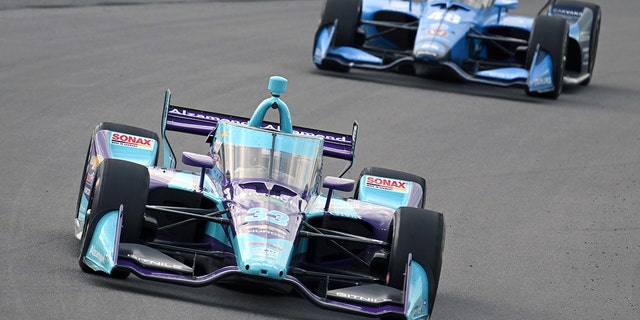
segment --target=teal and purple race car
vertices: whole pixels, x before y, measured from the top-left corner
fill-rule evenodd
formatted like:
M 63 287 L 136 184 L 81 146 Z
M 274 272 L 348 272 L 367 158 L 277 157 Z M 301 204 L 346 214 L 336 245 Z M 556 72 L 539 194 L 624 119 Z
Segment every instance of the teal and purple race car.
M 520 86 L 529 95 L 557 99 L 564 85 L 587 85 L 591 80 L 595 63 L 601 20 L 601 10 L 599 6 L 588 2 L 572 0 L 549 0 L 535 17 L 511 15 L 509 11 L 518 8 L 518 0 L 326 0 L 314 41 L 313 61 L 319 69 L 347 72 L 352 68 L 379 70 L 394 70 L 401 73 L 415 74 L 435 78 L 456 78 L 468 81 L 499 86 Z
M 75 220 L 75 235 L 80 241 L 79 266 L 85 272 L 125 278 L 131 274 L 144 279 L 188 286 L 203 286 L 222 281 L 250 283 L 285 293 L 294 290 L 317 306 L 326 309 L 371 317 L 413 319 L 425 319 L 431 315 L 439 282 L 445 234 L 443 214 L 425 208 L 426 179 L 412 174 L 379 167 L 364 168 L 358 180 L 343 178 L 354 162 L 358 125 L 355 121 L 350 135 L 293 126 L 289 109 L 280 97 L 286 90 L 287 80 L 276 76 L 269 81 L 270 97 L 260 103 L 251 117 L 246 118 L 177 106 L 170 103 L 170 90 L 166 93 L 160 134 L 123 124 L 99 123 L 92 134 L 83 171 Z M 178 169 L 174 152 L 167 139 L 167 130 L 203 136 L 210 149 L 206 155 L 183 151 L 181 159 L 185 167 L 194 167 L 194 171 Z M 339 175 L 322 178 L 323 157 L 345 160 L 347 164 Z M 263 121 L 269 108 L 279 111 L 279 123 Z

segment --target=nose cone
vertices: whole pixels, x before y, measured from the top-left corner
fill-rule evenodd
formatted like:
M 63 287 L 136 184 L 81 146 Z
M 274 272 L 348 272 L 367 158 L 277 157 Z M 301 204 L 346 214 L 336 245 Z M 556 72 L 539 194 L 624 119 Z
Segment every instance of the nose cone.
M 247 274 L 279 280 L 286 276 L 289 262 L 290 261 L 293 247 L 291 241 L 287 239 L 280 239 L 276 234 L 265 237 L 254 234 L 239 234 L 237 238 L 238 249 L 236 255 L 238 266 Z M 277 231 L 266 229 L 253 231 L 258 232 L 272 233 Z
M 437 62 L 446 59 L 448 59 L 450 50 L 449 50 L 448 46 L 443 43 L 442 42 L 432 38 L 433 39 L 424 39 L 416 43 L 414 47 L 414 58 L 419 61 L 426 62 L 431 62 L 429 61 Z
M 273 279 L 282 279 L 286 274 L 285 270 L 276 266 L 269 264 L 267 264 L 262 261 L 251 261 L 244 266 L 244 272 L 247 274 L 265 277 Z
M 288 197 L 284 195 L 277 197 L 264 195 L 251 190 L 237 189 L 234 205 L 230 211 L 234 222 L 235 237 L 232 239 L 238 267 L 247 274 L 279 280 L 286 276 L 289 264 L 293 254 L 293 245 L 302 219 L 299 213 L 300 209 L 296 206 L 300 200 L 299 196 Z

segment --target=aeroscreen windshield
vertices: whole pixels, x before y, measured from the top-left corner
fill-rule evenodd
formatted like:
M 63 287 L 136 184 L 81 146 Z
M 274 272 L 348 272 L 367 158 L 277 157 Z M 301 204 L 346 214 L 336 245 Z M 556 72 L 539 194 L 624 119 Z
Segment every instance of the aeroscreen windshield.
M 217 129 L 214 152 L 218 154 L 220 170 L 232 180 L 263 181 L 277 182 L 291 187 L 298 191 L 308 190 L 313 184 L 320 166 L 322 154 L 323 142 L 321 138 L 303 136 L 233 124 L 226 122 L 220 122 Z

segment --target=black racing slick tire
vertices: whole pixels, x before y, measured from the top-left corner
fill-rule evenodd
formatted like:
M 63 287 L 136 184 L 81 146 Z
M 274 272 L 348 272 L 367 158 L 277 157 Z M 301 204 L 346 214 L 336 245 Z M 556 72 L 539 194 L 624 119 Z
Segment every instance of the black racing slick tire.
M 93 182 L 87 180 L 87 175 L 89 171 L 89 167 L 91 164 L 91 153 L 94 143 L 94 138 L 97 132 L 103 130 L 107 130 L 154 139 L 155 141 L 159 141 L 158 135 L 154 132 L 144 129 L 127 125 L 107 122 L 101 122 L 94 129 L 87 150 L 80 185 L 75 213 L 77 219 L 83 194 L 83 193 L 88 184 Z M 157 154 L 153 165 L 157 164 L 158 155 Z
M 342 46 L 355 46 L 357 34 L 358 25 L 360 18 L 362 6 L 362 0 L 327 0 L 325 3 L 318 28 L 314 40 L 314 50 L 315 50 L 318 38 L 322 30 L 328 25 L 334 24 L 337 19 L 337 23 L 334 38 L 333 46 L 337 47 Z M 349 67 L 334 63 L 327 63 L 317 64 L 316 65 L 319 69 L 343 72 L 349 71 Z
M 565 70 L 568 41 L 569 25 L 565 18 L 554 16 L 549 16 L 541 15 L 535 17 L 533 24 L 528 46 L 526 62 L 527 69 L 530 69 L 538 45 L 552 56 L 553 68 L 553 74 L 552 76 L 555 86 L 552 91 L 540 93 L 526 90 L 527 95 L 553 99 L 557 99 L 562 91 L 564 74 Z
M 394 219 L 392 225 L 392 235 L 387 274 L 388 285 L 402 291 L 405 280 L 405 272 L 409 254 L 413 255 L 412 260 L 417 262 L 426 270 L 429 286 L 429 315 L 433 308 L 439 282 L 445 238 L 445 228 L 443 214 L 438 212 L 412 207 L 400 207 L 394 214 Z
M 593 14 L 593 18 L 590 31 L 589 54 L 589 62 L 587 71 L 589 75 L 580 85 L 586 86 L 590 83 L 593 73 L 597 52 L 599 39 L 599 35 L 601 23 L 601 9 L 599 5 L 598 5 L 583 1 L 560 0 L 555 2 L 555 6 L 566 6 L 580 8 L 587 8 L 591 10 Z
M 79 265 L 84 272 L 102 274 L 91 269 L 85 264 L 84 259 L 97 224 L 106 213 L 119 209 L 120 205 L 123 205 L 122 229 L 120 235 L 120 242 L 136 243 L 140 241 L 149 186 L 149 173 L 147 167 L 124 160 L 114 159 L 106 159 L 98 166 L 94 182 L 94 191 L 90 204 L 91 210 L 85 219 L 84 229 L 81 240 L 81 247 L 79 259 Z M 109 276 L 117 278 L 126 278 L 130 273 L 117 269 Z
M 422 189 L 422 204 L 421 208 L 425 206 L 426 194 L 426 180 L 422 177 L 412 174 L 400 171 L 385 168 L 375 167 L 365 167 L 361 172 L 357 181 L 354 193 L 354 198 L 357 199 L 359 192 L 360 186 L 360 182 L 361 178 L 365 175 L 369 175 L 387 178 L 391 179 L 395 179 L 414 182 L 420 185 Z

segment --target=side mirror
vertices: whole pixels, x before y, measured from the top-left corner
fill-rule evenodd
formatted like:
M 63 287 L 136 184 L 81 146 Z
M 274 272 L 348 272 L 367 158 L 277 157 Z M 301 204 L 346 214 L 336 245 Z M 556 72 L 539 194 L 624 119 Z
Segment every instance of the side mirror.
M 186 165 L 198 167 L 202 168 L 200 178 L 199 187 L 199 191 L 203 190 L 204 181 L 204 177 L 206 173 L 206 169 L 210 169 L 214 167 L 214 163 L 213 158 L 209 156 L 185 151 L 182 155 L 182 162 Z
M 182 155 L 182 162 L 186 165 L 193 166 L 201 168 L 213 168 L 214 164 L 212 157 L 206 155 L 193 153 L 184 151 Z
M 349 192 L 353 191 L 355 181 L 351 179 L 341 178 L 329 176 L 325 178 L 323 183 L 323 187 L 332 190 L 336 190 L 345 192 Z
M 519 2 L 518 4 L 518 0 L 497 0 L 494 2 L 494 6 L 509 9 L 517 9 Z
M 327 198 L 324 209 L 325 213 L 328 212 L 332 195 L 334 190 L 346 192 L 350 192 L 354 190 L 355 181 L 351 179 L 341 178 L 329 176 L 324 179 L 323 187 L 329 189 L 327 194 Z

